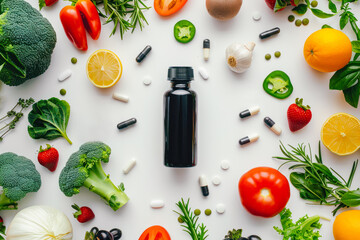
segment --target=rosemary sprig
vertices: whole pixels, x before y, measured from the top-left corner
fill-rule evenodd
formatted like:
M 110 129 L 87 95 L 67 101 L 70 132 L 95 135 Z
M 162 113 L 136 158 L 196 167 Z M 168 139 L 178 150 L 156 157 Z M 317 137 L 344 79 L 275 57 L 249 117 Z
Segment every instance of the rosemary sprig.
M 310 154 L 307 154 L 306 147 L 304 144 L 300 144 L 296 147 L 289 145 L 290 149 L 289 151 L 281 141 L 280 143 L 280 149 L 284 156 L 285 157 L 274 157 L 274 158 L 285 162 L 280 165 L 279 169 L 286 164 L 291 164 L 289 170 L 295 171 L 290 174 L 290 181 L 294 187 L 298 189 L 301 198 L 315 202 L 321 205 L 327 205 L 336 206 L 332 213 L 335 215 L 338 210 L 342 208 L 360 206 L 360 189 L 354 190 L 350 189 L 358 164 L 358 159 L 353 164 L 348 180 L 346 180 L 338 173 L 335 170 L 324 165 L 322 160 L 320 142 L 319 143 L 319 151 L 318 155 L 315 155 L 315 162 L 313 158 L 310 145 L 308 146 Z
M 208 231 L 203 223 L 199 224 L 198 221 L 198 217 L 194 215 L 189 206 L 189 198 L 185 204 L 184 199 L 180 199 L 182 200 L 175 204 L 178 206 L 182 213 L 175 211 L 174 212 L 178 214 L 181 219 L 184 223 L 181 226 L 186 229 L 183 230 L 188 233 L 192 238 L 192 240 L 204 240 L 208 237 L 207 233 Z
M 17 123 L 23 116 L 23 111 L 34 103 L 34 99 L 32 98 L 25 100 L 21 98 L 20 98 L 15 106 L 9 111 L 8 111 L 6 115 L 1 118 L 0 117 L 0 122 L 2 122 L 8 119 L 11 119 L 12 117 L 12 121 L 2 126 L 0 126 L 0 142 L 3 140 L 4 136 L 12 130 L 15 129 Z M 17 106 L 18 108 L 20 106 L 21 108 L 19 112 L 16 111 Z

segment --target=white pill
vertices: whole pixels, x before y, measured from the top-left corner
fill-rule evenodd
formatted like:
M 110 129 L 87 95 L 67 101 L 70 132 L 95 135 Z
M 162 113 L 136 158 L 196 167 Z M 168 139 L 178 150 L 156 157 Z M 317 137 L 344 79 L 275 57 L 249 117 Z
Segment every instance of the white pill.
M 123 170 L 124 175 L 125 174 L 128 174 L 134 167 L 136 165 L 136 161 L 137 160 L 133 159 L 132 160 L 128 162 L 128 163 Z
M 199 67 L 198 71 L 201 77 L 205 80 L 209 79 L 209 77 L 208 73 L 206 69 L 202 67 Z
M 224 170 L 228 170 L 230 166 L 229 161 L 225 160 L 221 161 L 221 168 Z
M 261 15 L 260 12 L 256 11 L 254 12 L 253 12 L 252 16 L 253 20 L 258 21 L 261 19 Z
M 225 212 L 225 205 L 221 203 L 220 203 L 216 205 L 216 209 L 217 213 L 222 214 Z
M 121 101 L 125 103 L 127 103 L 129 101 L 129 97 L 115 92 L 115 94 L 114 92 L 112 96 L 113 98 L 113 99 Z
M 217 186 L 221 184 L 221 178 L 217 175 L 215 175 L 212 179 L 212 183 Z
M 72 74 L 72 71 L 69 69 L 67 69 L 58 76 L 58 81 L 60 82 L 64 81 L 69 78 Z
M 144 85 L 149 86 L 152 82 L 152 78 L 150 76 L 146 76 L 145 78 L 144 76 L 143 83 Z
M 159 199 L 160 200 L 155 200 L 151 201 L 150 206 L 152 207 L 150 208 L 158 209 L 163 208 L 165 204 L 164 201 Z

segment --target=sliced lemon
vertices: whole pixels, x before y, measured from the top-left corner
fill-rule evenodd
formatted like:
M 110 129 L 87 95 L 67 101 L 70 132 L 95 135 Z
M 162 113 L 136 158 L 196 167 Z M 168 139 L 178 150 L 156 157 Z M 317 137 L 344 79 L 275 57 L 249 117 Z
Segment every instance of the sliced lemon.
M 360 121 L 355 117 L 349 114 L 345 113 L 338 113 L 329 117 L 325 122 L 322 127 L 321 132 L 321 139 L 323 144 L 332 152 L 338 155 L 349 155 L 353 153 L 359 149 L 360 145 Z
M 88 78 L 96 87 L 103 88 L 108 88 L 114 86 L 118 82 L 121 77 L 123 68 L 120 60 L 117 55 L 113 52 L 109 50 L 104 49 L 100 49 L 91 54 L 87 61 L 86 70 Z

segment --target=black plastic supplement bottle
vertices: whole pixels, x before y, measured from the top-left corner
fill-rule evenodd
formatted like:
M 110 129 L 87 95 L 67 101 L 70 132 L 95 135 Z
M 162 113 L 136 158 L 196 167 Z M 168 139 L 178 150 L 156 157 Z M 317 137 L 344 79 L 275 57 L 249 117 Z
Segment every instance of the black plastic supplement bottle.
M 196 165 L 196 116 L 197 110 L 196 93 L 190 89 L 190 81 L 192 81 L 194 77 L 193 69 L 190 67 L 170 67 L 168 70 L 168 80 L 171 81 L 171 89 L 164 94 L 164 111 L 165 145 L 164 165 L 170 167 L 191 167 Z

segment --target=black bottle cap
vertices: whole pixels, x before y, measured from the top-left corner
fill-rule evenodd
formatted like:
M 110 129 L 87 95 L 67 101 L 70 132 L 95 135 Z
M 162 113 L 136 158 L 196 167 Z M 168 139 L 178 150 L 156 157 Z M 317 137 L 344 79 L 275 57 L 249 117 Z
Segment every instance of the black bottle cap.
M 192 67 L 169 67 L 168 72 L 168 80 L 171 81 L 186 81 L 186 82 L 190 81 L 194 79 L 194 72 Z

